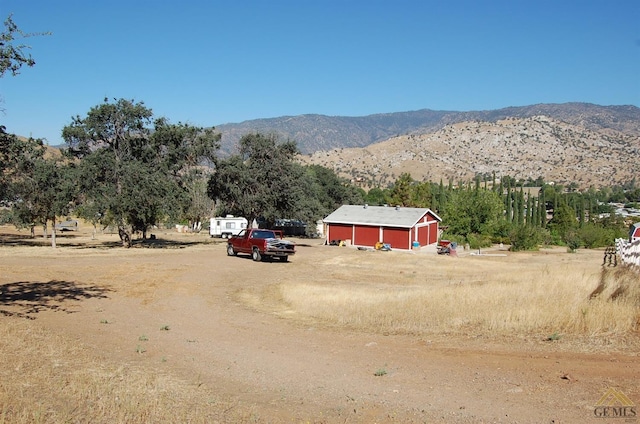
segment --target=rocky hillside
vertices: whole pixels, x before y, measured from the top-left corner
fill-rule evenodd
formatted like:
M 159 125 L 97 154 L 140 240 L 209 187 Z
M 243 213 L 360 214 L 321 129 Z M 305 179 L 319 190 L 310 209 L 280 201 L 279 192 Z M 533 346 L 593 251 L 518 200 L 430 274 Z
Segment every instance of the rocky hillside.
M 233 153 L 239 139 L 248 132 L 275 133 L 282 139 L 295 140 L 301 152 L 305 154 L 345 147 L 363 147 L 398 136 L 407 135 L 420 135 L 435 132 L 453 124 L 469 121 L 480 121 L 493 123 L 510 118 L 528 118 L 536 116 L 545 116 L 593 131 L 612 130 L 631 135 L 640 135 L 640 108 L 633 106 L 602 106 L 584 103 L 568 103 L 564 104 L 542 104 L 519 107 L 511 107 L 497 110 L 464 112 L 424 110 L 371 115 L 362 117 L 336 117 L 321 115 L 305 115 L 253 120 L 235 124 L 223 124 L 215 128 L 222 133 L 222 154 Z
M 567 112 L 563 120 L 544 115 L 525 117 L 511 117 L 493 120 L 473 120 L 448 124 L 437 130 L 420 132 L 393 137 L 385 141 L 360 148 L 339 148 L 301 156 L 302 163 L 318 164 L 335 169 L 341 175 L 359 183 L 364 187 L 387 184 L 404 172 L 409 172 L 415 180 L 448 181 L 470 181 L 477 175 L 507 175 L 518 178 L 536 178 L 541 176 L 546 180 L 565 184 L 576 182 L 580 187 L 599 186 L 624 183 L 639 175 L 640 142 L 639 119 L 621 119 L 614 113 L 605 113 L 598 116 L 589 113 L 581 114 Z M 541 109 L 531 108 L 528 112 Z

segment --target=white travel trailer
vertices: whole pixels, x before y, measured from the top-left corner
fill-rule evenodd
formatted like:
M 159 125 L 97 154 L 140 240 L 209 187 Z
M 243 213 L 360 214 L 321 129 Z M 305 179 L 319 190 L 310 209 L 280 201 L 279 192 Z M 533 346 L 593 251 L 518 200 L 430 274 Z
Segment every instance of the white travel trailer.
M 225 217 L 215 217 L 210 219 L 210 230 L 209 230 L 211 237 L 217 237 L 228 238 L 239 233 L 242 229 L 246 229 L 248 225 L 247 219 L 240 217 L 236 217 L 232 215 L 228 215 Z

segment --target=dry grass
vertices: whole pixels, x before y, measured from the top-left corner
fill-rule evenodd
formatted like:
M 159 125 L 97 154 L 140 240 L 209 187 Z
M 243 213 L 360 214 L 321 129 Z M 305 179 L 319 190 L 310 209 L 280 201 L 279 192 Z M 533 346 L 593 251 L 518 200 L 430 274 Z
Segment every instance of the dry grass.
M 592 343 L 610 344 L 613 337 L 622 342 L 629 336 L 637 336 L 640 314 L 640 292 L 636 273 L 620 268 L 613 271 L 600 269 L 598 252 L 575 254 L 521 254 L 498 258 L 482 257 L 438 258 L 427 265 L 398 256 L 392 259 L 393 267 L 385 259 L 383 264 L 376 264 L 381 258 L 352 255 L 333 272 L 331 280 L 280 283 L 275 290 L 265 290 L 265 302 L 281 302 L 289 310 L 287 315 L 314 319 L 327 325 L 344 326 L 361 331 L 396 334 L 431 335 L 503 335 L 589 338 Z M 362 269 L 369 269 L 379 275 L 366 280 L 352 278 L 363 274 Z M 598 286 L 606 286 L 605 293 L 599 296 L 590 296 Z
M 286 275 L 256 275 L 251 287 L 239 293 L 239 298 L 256 308 L 267 309 L 290 319 L 376 333 L 455 336 L 478 335 L 488 338 L 505 335 L 548 337 L 556 333 L 563 338 L 589 338 L 591 343 L 618 347 L 637 343 L 640 312 L 640 290 L 637 273 L 621 268 L 601 270 L 602 252 L 581 251 L 576 254 L 566 254 L 563 249 L 551 252 L 509 254 L 503 257 L 462 256 L 457 258 L 395 252 L 367 252 L 327 246 L 303 249 L 288 266 Z M 256 414 L 203 384 L 184 381 L 169 371 L 139 362 L 124 363 L 96 354 L 94 350 L 62 335 L 45 331 L 38 321 L 0 314 L 0 423 L 48 423 L 71 422 L 115 423 L 180 422 L 246 422 L 255 420 Z M 47 269 L 33 268 L 33 261 L 56 259 L 88 259 L 79 270 L 58 268 L 56 278 L 69 282 L 80 281 L 92 288 L 107 280 L 108 287 L 130 296 L 147 299 L 166 281 L 175 283 L 176 271 L 189 265 L 147 260 L 156 249 L 117 250 L 36 248 L 19 245 L 0 250 L 0 257 L 9 260 L 7 281 L 51 281 Z M 235 263 L 253 266 L 252 262 L 238 259 Z M 94 258 L 110 258 L 104 265 Z M 135 264 L 136 273 L 126 273 Z M 162 254 L 171 255 L 172 248 Z
M 151 423 L 169 422 L 212 423 L 238 423 L 254 421 L 255 412 L 231 399 L 218 395 L 216 391 L 199 381 L 189 382 L 180 379 L 170 372 L 165 373 L 157 367 L 147 367 L 141 363 L 124 363 L 96 355 L 95 350 L 63 335 L 49 332 L 34 319 L 24 319 L 29 314 L 13 312 L 28 309 L 35 303 L 20 299 L 16 305 L 6 302 L 0 312 L 0 423 Z M 77 263 L 87 258 L 92 265 L 86 265 L 84 281 L 91 287 L 99 287 L 101 281 L 134 281 L 152 291 L 153 285 L 145 284 L 151 269 L 144 259 L 155 249 L 134 249 L 130 251 L 102 246 L 105 240 L 114 240 L 106 246 L 117 245 L 117 238 L 103 235 L 99 241 L 94 242 L 85 237 L 68 236 L 59 240 L 59 245 L 68 247 L 55 249 L 49 248 L 49 242 L 40 238 L 29 239 L 27 234 L 3 228 L 6 233 L 18 235 L 14 238 L 5 236 L 3 241 L 12 247 L 0 249 L 0 258 L 11 259 L 10 273 L 20 276 L 18 281 L 49 281 L 47 269 L 32 266 L 40 260 L 58 259 L 63 263 Z M 124 262 L 129 262 L 135 253 L 137 274 L 132 275 L 128 266 L 116 267 L 91 262 L 91 257 L 122 257 Z M 55 272 L 60 281 L 75 281 L 81 269 L 60 267 Z M 58 294 L 62 296 L 65 288 L 59 283 Z M 130 291 L 143 291 L 132 283 Z M 88 290 L 72 284 L 69 289 Z M 175 237 L 178 243 L 187 238 Z
M 217 423 L 233 423 L 250 421 L 250 411 L 243 411 L 231 401 L 219 398 L 203 384 L 190 384 L 154 371 L 149 371 L 139 365 L 118 364 L 94 356 L 76 341 L 48 333 L 31 321 L 16 318 L 4 317 L 0 326 L 0 361 L 3 365 L 0 369 L 0 423 L 135 423 L 166 422 Z

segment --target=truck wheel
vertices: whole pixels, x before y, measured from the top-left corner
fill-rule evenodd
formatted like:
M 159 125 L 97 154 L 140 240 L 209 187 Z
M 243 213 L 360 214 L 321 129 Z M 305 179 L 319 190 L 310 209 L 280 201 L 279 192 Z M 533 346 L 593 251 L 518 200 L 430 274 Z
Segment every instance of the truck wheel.
M 279 257 L 281 262 L 288 262 L 288 256 L 281 256 Z
M 233 256 L 237 255 L 237 252 L 234 251 L 233 246 L 229 244 L 227 247 L 227 255 L 229 256 Z
M 260 253 L 258 249 L 253 249 L 252 254 L 252 259 L 255 261 L 261 261 L 262 258 Z

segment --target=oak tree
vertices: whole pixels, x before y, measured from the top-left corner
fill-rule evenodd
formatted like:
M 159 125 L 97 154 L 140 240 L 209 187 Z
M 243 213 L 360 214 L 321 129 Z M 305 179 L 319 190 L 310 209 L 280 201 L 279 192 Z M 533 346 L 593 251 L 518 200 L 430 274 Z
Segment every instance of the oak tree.
M 153 119 L 152 110 L 146 107 L 143 102 L 121 99 L 111 102 L 106 98 L 103 103 L 90 109 L 85 117 L 76 116 L 69 125 L 64 128 L 62 134 L 68 145 L 67 154 L 80 160 L 82 204 L 91 206 L 80 210 L 102 224 L 116 226 L 124 247 L 130 247 L 132 232 L 142 232 L 144 239 L 148 229 L 168 216 L 178 217 L 186 208 L 189 200 L 188 191 L 183 180 L 193 168 L 213 163 L 219 144 L 220 135 L 215 133 L 213 128 L 204 129 L 180 123 L 171 125 L 166 118 Z

